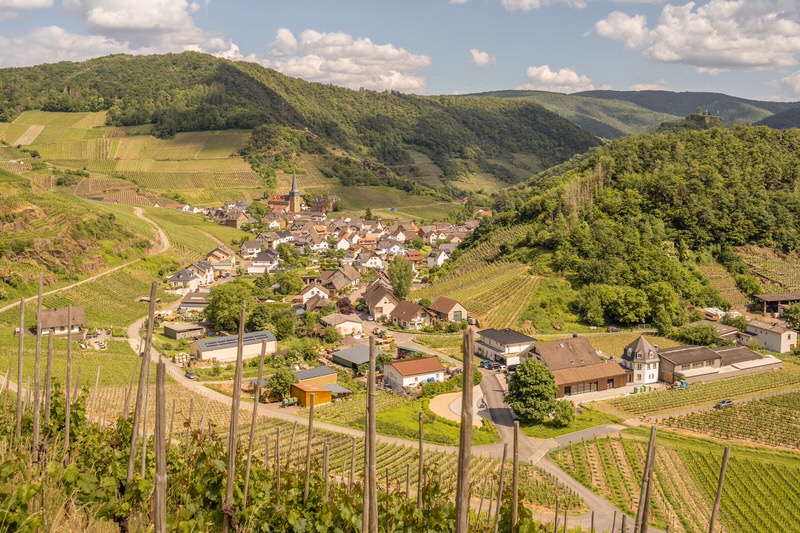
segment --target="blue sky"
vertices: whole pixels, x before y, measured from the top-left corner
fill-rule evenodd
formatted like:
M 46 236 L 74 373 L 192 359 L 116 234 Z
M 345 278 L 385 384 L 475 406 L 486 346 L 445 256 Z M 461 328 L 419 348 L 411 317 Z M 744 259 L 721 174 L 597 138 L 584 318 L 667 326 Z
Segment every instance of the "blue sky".
M 31 0 L 0 0 L 0 67 L 31 65 L 62 60 L 79 60 L 115 53 L 145 54 L 197 50 L 237 60 L 253 61 L 296 77 L 355 88 L 388 89 L 424 94 L 451 94 L 525 88 L 568 93 L 592 89 L 635 90 L 709 91 L 762 100 L 800 101 L 800 13 L 797 0 L 714 0 L 693 2 L 576 0 Z

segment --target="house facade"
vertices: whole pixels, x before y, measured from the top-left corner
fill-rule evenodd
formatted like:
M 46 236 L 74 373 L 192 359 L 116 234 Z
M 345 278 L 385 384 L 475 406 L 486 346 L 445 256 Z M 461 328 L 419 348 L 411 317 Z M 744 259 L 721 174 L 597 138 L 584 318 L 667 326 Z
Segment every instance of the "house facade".
M 321 318 L 321 322 L 326 326 L 334 327 L 340 335 L 359 335 L 363 333 L 363 321 L 355 314 L 333 313 Z
M 389 317 L 393 325 L 406 329 L 412 329 L 417 330 L 422 328 L 431 324 L 431 313 L 421 306 L 409 301 L 401 300 L 394 308 L 389 315 Z
M 437 320 L 459 323 L 462 321 L 466 321 L 468 317 L 468 313 L 465 307 L 456 301 L 442 296 L 440 297 L 430 305 L 428 309 L 432 312 Z
M 520 363 L 520 355 L 528 349 L 534 342 L 533 338 L 516 331 L 508 328 L 500 330 L 490 328 L 478 332 L 480 339 L 475 342 L 475 354 L 480 357 L 504 364 L 508 367 L 514 367 Z
M 395 361 L 384 364 L 384 383 L 390 388 L 394 390 L 401 390 L 406 387 L 410 387 L 419 386 L 428 382 L 439 382 L 444 381 L 445 372 L 445 368 L 439 360 L 435 357 Z
M 71 332 L 73 334 L 82 334 L 83 328 L 87 321 L 85 307 L 72 307 L 71 318 L 69 315 L 69 307 L 64 308 L 42 309 L 40 320 L 40 325 L 43 334 L 48 334 L 51 332 L 55 335 L 66 335 Z
M 631 379 L 631 383 L 636 384 L 650 384 L 657 383 L 659 379 L 659 351 L 657 346 L 654 346 L 642 336 L 637 339 L 624 348 L 624 352 L 622 356 L 622 366 L 630 372 Z
M 236 361 L 239 335 L 219 337 L 212 337 L 198 340 L 190 344 L 189 353 L 198 360 L 216 359 L 219 363 Z M 246 333 L 243 337 L 243 358 L 248 359 L 260 355 L 262 343 L 266 341 L 266 353 L 271 354 L 277 352 L 277 341 L 274 335 L 268 330 Z
M 746 327 L 746 332 L 761 342 L 765 349 L 779 353 L 788 353 L 793 351 L 797 346 L 797 331 L 772 323 L 757 321 L 750 321 Z

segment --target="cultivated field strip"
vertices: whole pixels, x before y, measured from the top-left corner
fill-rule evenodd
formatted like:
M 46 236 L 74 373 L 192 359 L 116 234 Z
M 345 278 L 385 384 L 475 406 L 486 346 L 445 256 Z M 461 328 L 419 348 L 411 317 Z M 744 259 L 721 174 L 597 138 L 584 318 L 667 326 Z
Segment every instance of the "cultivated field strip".
M 172 427 L 173 445 L 182 445 L 181 441 L 187 430 L 200 431 L 200 425 L 205 413 L 205 432 L 210 431 L 224 438 L 229 429 L 230 407 L 212 399 L 205 410 L 206 399 L 175 384 L 168 384 L 167 389 L 167 415 L 171 417 L 173 401 L 175 405 L 175 417 L 166 424 Z M 254 435 L 254 457 L 263 458 L 268 450 L 270 461 L 274 460 L 276 434 L 280 430 L 280 456 L 283 464 L 302 464 L 305 458 L 307 427 L 304 421 L 298 423 L 262 415 L 258 420 Z M 573 492 L 558 483 L 556 479 L 532 466 L 523 464 L 520 470 L 520 489 L 524 499 L 542 508 L 553 509 L 558 497 L 560 507 L 580 512 L 586 509 L 581 499 Z M 407 465 L 411 466 L 411 488 L 416 488 L 418 456 L 417 448 L 379 440 L 377 446 L 377 463 L 378 483 L 383 489 L 387 482 L 391 490 L 405 490 Z M 354 436 L 315 428 L 312 444 L 312 453 L 315 461 L 321 462 L 323 444 L 328 443 L 331 475 L 346 480 L 349 476 Z M 91 390 L 87 403 L 88 414 L 95 420 L 110 424 L 121 414 L 128 388 L 117 386 Z M 426 444 L 425 459 L 426 475 L 441 484 L 443 491 L 453 493 L 456 485 L 457 453 L 432 450 Z M 480 497 L 486 479 L 490 479 L 496 493 L 501 461 L 496 457 L 473 455 L 471 462 L 472 498 Z M 238 433 L 240 449 L 247 447 L 250 426 L 250 411 L 242 411 Z M 363 473 L 363 438 L 355 437 L 357 454 L 355 466 L 356 480 L 360 480 Z M 147 414 L 148 435 L 154 430 L 154 386 L 150 386 Z M 135 390 L 131 393 L 129 412 L 133 410 Z M 484 496 L 489 496 L 490 486 L 486 483 Z M 510 461 L 506 468 L 506 475 L 510 476 Z M 261 407 L 262 414 L 268 408 Z
M 778 256 L 773 250 L 751 246 L 737 248 L 738 253 L 749 267 L 751 272 L 761 279 L 764 289 L 776 292 L 800 292 L 800 258 L 796 253 L 786 257 Z
M 750 304 L 750 298 L 739 290 L 732 276 L 718 263 L 697 264 L 697 269 L 708 279 L 712 288 L 719 292 L 720 296 L 733 306 L 738 306 Z
M 692 407 L 711 404 L 722 399 L 733 399 L 742 398 L 800 385 L 800 366 L 785 362 L 783 369 L 751 375 L 729 378 L 711 382 L 691 384 L 687 389 L 663 390 L 628 396 L 614 400 L 610 403 L 618 409 L 634 415 L 676 412 Z
M 677 418 L 669 418 L 663 422 L 669 426 L 686 429 L 728 440 L 734 439 L 751 441 L 755 443 L 789 448 L 800 450 L 800 393 L 795 392 L 752 401 L 739 405 L 735 405 L 724 408 L 695 413 Z

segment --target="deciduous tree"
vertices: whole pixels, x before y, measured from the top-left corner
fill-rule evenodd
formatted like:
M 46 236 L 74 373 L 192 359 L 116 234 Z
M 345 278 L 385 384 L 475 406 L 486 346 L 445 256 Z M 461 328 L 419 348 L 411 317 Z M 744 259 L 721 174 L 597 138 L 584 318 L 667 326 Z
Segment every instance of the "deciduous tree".
M 536 359 L 530 358 L 518 366 L 510 382 L 507 401 L 522 423 L 538 423 L 548 417 L 555 407 L 556 402 L 555 396 L 558 391 L 553 373 L 546 365 Z
M 405 298 L 409 293 L 413 279 L 413 269 L 411 263 L 404 257 L 398 256 L 390 262 L 388 273 L 394 295 L 400 299 Z

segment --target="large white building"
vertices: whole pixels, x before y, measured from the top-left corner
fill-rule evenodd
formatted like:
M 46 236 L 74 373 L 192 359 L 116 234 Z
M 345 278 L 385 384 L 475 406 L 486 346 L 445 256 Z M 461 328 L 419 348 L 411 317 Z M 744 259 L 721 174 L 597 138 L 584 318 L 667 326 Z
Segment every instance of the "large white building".
M 215 359 L 219 362 L 231 362 L 236 360 L 238 348 L 238 335 L 233 336 L 211 337 L 194 341 L 190 346 L 189 350 L 191 355 L 198 360 L 206 360 Z M 269 331 L 257 331 L 243 334 L 243 359 L 253 358 L 260 355 L 262 343 L 266 340 L 266 354 L 271 354 L 277 352 L 277 341 L 274 335 Z

